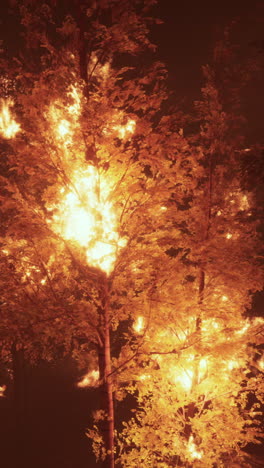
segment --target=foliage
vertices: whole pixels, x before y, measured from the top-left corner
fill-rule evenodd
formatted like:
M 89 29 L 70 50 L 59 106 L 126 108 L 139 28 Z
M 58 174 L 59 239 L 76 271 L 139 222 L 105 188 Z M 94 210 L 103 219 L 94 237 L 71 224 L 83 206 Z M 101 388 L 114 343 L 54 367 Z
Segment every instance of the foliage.
M 14 87 L 12 94 L 15 104 L 10 111 L 21 127 L 11 139 L 1 131 L 1 211 L 3 219 L 1 230 L 1 343 L 4 356 L 15 342 L 34 360 L 41 356 L 49 359 L 61 349 L 77 358 L 82 366 L 88 366 L 88 383 L 115 395 L 116 401 L 128 398 L 131 392 L 137 400 L 134 418 L 124 423 L 124 430 L 119 438 L 120 453 L 119 460 L 122 466 L 226 466 L 236 459 L 243 459 L 242 448 L 249 442 L 258 442 L 259 405 L 262 401 L 262 389 L 259 375 L 250 375 L 248 365 L 254 361 L 255 345 L 261 341 L 263 322 L 245 319 L 244 312 L 250 303 L 252 292 L 262 288 L 259 243 L 253 211 L 254 196 L 250 188 L 241 183 L 241 153 L 243 142 L 238 128 L 241 121 L 233 91 L 230 99 L 220 90 L 213 69 L 205 67 L 206 82 L 202 100 L 195 105 L 201 132 L 185 137 L 177 114 L 164 116 L 163 103 L 167 97 L 165 86 L 166 70 L 160 62 L 148 64 L 149 50 L 154 50 L 146 34 L 152 21 L 146 14 L 153 1 L 132 1 L 64 2 L 33 2 L 24 0 L 20 6 L 22 40 L 13 58 L 6 51 L 1 63 Z M 109 447 L 101 447 L 103 439 L 95 425 L 88 433 L 94 440 L 97 455 L 107 456 Z M 93 253 L 98 245 L 109 244 L 114 261 L 105 268 L 104 257 Z M 81 222 L 71 213 L 71 204 L 82 214 Z M 100 415 L 108 413 L 105 400 L 101 405 Z M 87 211 L 94 224 L 87 230 Z M 99 428 L 104 418 L 96 418 Z
M 203 90 L 203 100 L 195 105 L 201 120 L 201 135 L 191 136 L 190 141 L 197 156 L 195 187 L 189 194 L 188 204 L 184 210 L 184 225 L 171 254 L 177 258 L 167 262 L 175 262 L 182 253 L 182 264 L 178 262 L 179 277 L 175 263 L 167 278 L 161 277 L 162 288 L 158 287 L 150 301 L 149 312 L 141 312 L 145 319 L 145 324 L 137 341 L 129 354 L 137 356 L 137 369 L 129 358 L 128 349 L 124 360 L 130 367 L 120 377 L 121 382 L 129 381 L 134 371 L 134 384 L 128 384 L 128 390 L 136 395 L 139 410 L 125 426 L 120 441 L 121 465 L 135 467 L 140 463 L 145 466 L 200 466 L 204 467 L 225 466 L 238 462 L 240 467 L 246 457 L 243 449 L 249 442 L 260 443 L 262 431 L 260 427 L 263 399 L 263 389 L 262 368 L 252 374 L 252 362 L 259 360 L 258 347 L 263 341 L 263 319 L 246 319 L 245 314 L 250 305 L 252 293 L 262 287 L 263 281 L 261 270 L 261 244 L 254 209 L 254 193 L 244 189 L 244 175 L 242 171 L 243 139 L 240 134 L 234 134 L 234 129 L 239 127 L 240 118 L 236 98 L 234 107 L 229 107 L 232 100 L 227 99 L 227 105 L 217 86 L 213 69 L 205 67 L 206 85 Z

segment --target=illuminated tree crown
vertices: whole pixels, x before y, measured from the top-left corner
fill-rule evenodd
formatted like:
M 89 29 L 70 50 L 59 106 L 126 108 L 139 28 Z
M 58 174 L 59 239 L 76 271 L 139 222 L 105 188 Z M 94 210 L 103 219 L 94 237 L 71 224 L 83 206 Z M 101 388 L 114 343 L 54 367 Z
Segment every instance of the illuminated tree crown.
M 176 113 L 160 112 L 167 95 L 164 85 L 166 71 L 160 62 L 139 68 L 135 61 L 153 49 L 147 38 L 149 19 L 146 15 L 151 2 L 109 1 L 67 3 L 67 15 L 62 14 L 60 2 L 21 2 L 20 9 L 23 43 L 15 61 L 6 55 L 1 64 L 15 84 L 13 95 L 1 101 L 0 126 L 3 168 L 1 202 L 3 221 L 1 236 L 1 285 L 3 292 L 0 313 L 4 331 L 2 342 L 3 355 L 14 345 L 35 360 L 42 356 L 51 359 L 56 346 L 61 345 L 89 369 L 78 385 L 98 387 L 99 404 L 94 427 L 88 430 L 97 459 L 102 459 L 105 468 L 114 468 L 115 461 L 125 467 L 227 467 L 239 461 L 245 467 L 243 448 L 250 442 L 259 443 L 259 410 L 263 403 L 262 360 L 254 358 L 263 333 L 263 319 L 244 317 L 253 293 L 263 286 L 259 262 L 260 243 L 254 216 L 254 191 L 243 188 L 240 159 L 243 146 L 240 133 L 235 131 L 239 118 L 220 88 L 213 68 L 204 68 L 206 82 L 200 103 L 196 103 L 195 118 L 200 123 L 198 132 L 184 134 L 183 119 Z M 131 393 L 136 401 L 133 418 L 123 422 L 123 430 L 115 436 L 114 419 L 120 420 L 118 401 L 128 399 Z M 253 375 L 248 368 L 255 362 L 259 371 Z M 113 398 L 118 404 L 114 412 Z

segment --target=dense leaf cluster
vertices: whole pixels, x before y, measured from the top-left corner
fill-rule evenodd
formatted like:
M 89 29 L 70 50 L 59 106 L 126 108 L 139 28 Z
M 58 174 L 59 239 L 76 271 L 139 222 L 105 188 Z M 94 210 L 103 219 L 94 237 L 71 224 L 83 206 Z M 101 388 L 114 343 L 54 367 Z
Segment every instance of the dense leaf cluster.
M 90 430 L 97 456 L 105 458 L 106 467 L 113 467 L 112 447 L 98 431 L 105 428 L 113 394 L 117 402 L 133 394 L 136 401 L 134 418 L 124 422 L 124 430 L 116 436 L 118 464 L 131 468 L 184 466 L 211 467 L 231 466 L 238 461 L 243 466 L 244 453 L 241 449 L 251 442 L 259 443 L 259 411 L 263 398 L 262 366 L 256 364 L 255 352 L 263 337 L 263 321 L 244 317 L 253 293 L 262 288 L 260 236 L 255 212 L 258 193 L 244 170 L 249 164 L 245 157 L 237 90 L 226 86 L 233 72 L 232 60 L 226 64 L 220 81 L 217 66 L 204 68 L 205 84 L 192 116 L 186 120 L 199 122 L 199 130 L 185 137 L 179 113 L 164 114 L 162 105 L 167 98 L 165 83 L 166 71 L 162 63 L 149 63 L 149 52 L 154 49 L 148 38 L 148 29 L 154 20 L 147 16 L 152 1 L 103 0 L 95 2 L 25 1 L 14 3 L 13 18 L 18 19 L 22 39 L 12 57 L 6 51 L 0 63 L 11 83 L 15 80 L 13 112 L 22 129 L 10 140 L 1 135 L 1 210 L 2 220 L 0 246 L 1 320 L 0 337 L 3 360 L 11 348 L 23 349 L 29 359 L 53 359 L 59 350 L 70 354 L 91 371 L 99 370 L 98 394 L 108 395 L 96 417 L 97 426 Z M 118 233 L 127 243 L 118 253 L 113 271 L 108 275 L 88 263 L 85 251 L 75 240 L 67 239 L 53 226 L 64 190 L 78 192 L 74 174 L 83 174 L 91 164 L 109 182 L 111 189 L 110 199 L 118 218 Z M 57 126 L 65 120 L 70 131 L 62 137 L 56 133 Z M 217 48 L 218 68 L 222 55 L 227 61 L 228 44 Z M 130 122 L 134 122 L 133 132 L 124 130 Z M 78 102 L 78 113 L 73 108 Z

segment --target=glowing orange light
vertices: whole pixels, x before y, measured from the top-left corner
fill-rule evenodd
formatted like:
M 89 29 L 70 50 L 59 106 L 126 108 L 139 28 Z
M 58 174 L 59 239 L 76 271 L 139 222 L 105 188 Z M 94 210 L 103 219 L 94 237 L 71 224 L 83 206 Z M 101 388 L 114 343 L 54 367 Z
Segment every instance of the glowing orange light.
M 194 368 L 196 365 L 194 361 L 196 357 L 192 354 L 188 356 L 188 361 L 190 361 L 190 364 L 187 364 L 183 369 L 179 366 L 173 366 L 170 373 L 171 373 L 173 381 L 177 384 L 181 385 L 185 392 L 189 392 L 192 390 L 194 383 L 194 377 L 195 375 Z M 197 384 L 201 383 L 202 379 L 203 381 L 207 375 L 208 369 L 208 362 L 207 358 L 203 358 L 199 361 L 198 368 L 198 380 Z
M 2 385 L 4 386 L 0 386 L 0 397 L 4 397 L 5 396 L 4 393 L 6 389 L 6 385 Z
M 131 119 L 124 125 L 117 125 L 113 127 L 113 130 L 116 130 L 118 133 L 119 138 L 122 139 L 126 137 L 130 134 L 133 134 L 135 130 L 136 124 L 137 123 L 133 120 Z
M 208 367 L 208 362 L 206 358 L 202 358 L 199 363 L 199 383 L 204 379 L 207 373 Z
M 57 128 L 58 133 L 62 138 L 69 134 L 70 130 L 70 123 L 66 120 L 62 120 L 59 124 Z
M 202 457 L 203 453 L 202 451 L 198 451 L 197 448 L 196 444 L 194 443 L 194 439 L 192 434 L 189 438 L 187 446 L 187 448 L 191 458 L 194 459 L 201 459 Z
M 182 369 L 184 370 L 175 369 L 176 373 L 176 375 L 174 379 L 175 381 L 175 383 L 180 383 L 180 384 L 186 392 L 188 392 L 192 389 L 194 373 L 193 370 L 189 369 Z
M 67 94 L 72 100 L 73 101 L 71 105 L 67 107 L 67 111 L 73 116 L 76 118 L 74 119 L 78 119 L 79 116 L 81 111 L 81 94 L 78 90 L 76 86 L 71 86 L 69 91 Z
M 109 75 L 110 69 L 110 62 L 107 62 L 103 64 L 100 63 L 96 54 L 94 53 L 92 53 L 91 58 L 89 62 L 90 62 L 90 68 L 89 72 L 93 72 L 99 79 L 106 80 Z
M 219 324 L 215 319 L 206 319 L 208 320 L 203 320 L 203 322 L 201 328 L 203 332 L 209 332 L 213 329 L 211 328 L 218 329 L 219 329 L 220 325 Z
M 144 317 L 140 316 L 139 315 L 136 320 L 134 324 L 133 323 L 133 328 L 137 333 L 141 333 L 143 331 L 145 324 L 145 322 Z
M 64 239 L 75 241 L 85 249 L 87 263 L 91 266 L 99 268 L 108 275 L 113 269 L 119 249 L 126 245 L 126 240 L 118 235 L 118 218 L 112 202 L 110 202 L 111 182 L 94 166 L 85 164 L 83 167 L 73 168 L 68 177 L 71 182 L 70 187 L 62 187 L 60 191 L 61 197 L 58 203 L 47 207 L 47 210 L 55 211 L 51 222 L 54 230 L 60 234 Z M 81 113 L 81 103 L 82 95 L 77 86 L 70 86 L 67 96 L 71 102 L 66 108 L 59 100 L 50 106 L 48 117 L 51 121 L 58 143 L 64 151 L 65 162 L 69 158 L 68 147 L 72 143 L 79 125 L 78 120 Z M 124 132 L 133 132 L 133 120 L 127 122 Z
M 237 360 L 233 359 L 234 360 L 229 360 L 227 364 L 227 367 L 229 371 L 233 371 L 232 370 L 239 367 L 239 362 Z
M 226 237 L 228 240 L 232 238 L 233 237 L 231 233 L 227 233 L 226 236 Z
M 79 388 L 92 387 L 97 386 L 99 382 L 99 370 L 93 370 L 91 371 L 90 371 L 83 377 L 81 381 L 77 383 L 77 385 Z
M 49 107 L 48 117 L 52 124 L 53 130 L 59 142 L 66 148 L 73 142 L 72 139 L 74 130 L 78 127 L 78 119 L 80 115 L 81 111 L 81 94 L 76 86 L 71 86 L 67 93 L 68 98 L 71 100 L 71 104 L 65 107 L 60 101 L 56 101 Z
M 4 137 L 8 139 L 15 137 L 15 136 L 20 130 L 20 126 L 13 118 L 11 114 L 10 109 L 13 105 L 13 103 L 10 99 L 6 101 L 2 100 L 1 104 L 0 121 L 0 132 L 3 136 Z
M 243 211 L 248 209 L 250 205 L 249 204 L 249 203 L 247 195 L 242 195 L 240 199 L 240 209 Z
M 235 334 L 242 335 L 247 331 L 250 326 L 250 323 L 249 322 L 245 322 L 241 329 L 235 332 L 237 333 Z
M 188 335 L 188 330 L 180 330 L 178 331 L 177 332 L 177 337 L 179 341 L 183 341 L 187 339 L 186 338 Z
M 139 380 L 142 381 L 144 381 L 150 378 L 151 376 L 148 374 L 143 374 L 139 376 Z
M 114 211 L 112 203 L 108 200 L 110 192 L 107 182 L 94 166 L 89 165 L 81 174 L 77 173 L 72 174 L 72 179 L 75 190 L 73 189 L 62 193 L 62 198 L 57 207 L 57 213 L 53 218 L 53 223 L 54 229 L 58 232 L 66 239 L 76 241 L 85 248 L 87 263 L 92 266 L 99 268 L 108 274 L 112 271 L 119 250 L 126 245 L 126 240 L 118 235 L 117 217 Z

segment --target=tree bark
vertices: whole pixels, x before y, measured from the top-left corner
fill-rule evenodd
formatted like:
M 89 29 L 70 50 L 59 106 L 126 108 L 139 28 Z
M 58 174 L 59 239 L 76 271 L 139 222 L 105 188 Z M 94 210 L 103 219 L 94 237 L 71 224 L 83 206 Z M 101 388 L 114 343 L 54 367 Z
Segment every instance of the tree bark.
M 202 310 L 204 299 L 205 286 L 206 274 L 205 268 L 206 264 L 206 259 L 202 259 L 201 265 L 199 273 L 198 286 L 198 313 L 196 318 L 195 327 L 195 332 L 201 336 L 201 328 L 203 319 Z M 206 242 L 209 238 L 211 221 L 212 205 L 213 177 L 213 173 L 212 154 L 210 154 L 209 158 L 208 190 L 205 195 L 207 198 L 207 213 L 206 222 L 204 228 L 204 237 L 203 241 Z M 192 420 L 197 412 L 197 408 L 195 402 L 191 402 L 187 407 L 186 416 L 186 423 L 184 429 L 184 435 L 188 441 L 192 433 Z M 190 391 L 192 391 L 199 382 L 199 366 L 198 361 L 194 368 L 194 372 L 192 382 L 192 386 Z
M 87 57 L 88 49 L 88 45 L 87 41 L 85 37 L 86 25 L 87 18 L 82 10 L 85 6 L 81 0 L 75 0 L 75 10 L 76 20 L 79 30 L 79 66 L 80 76 L 86 84 L 87 89 L 85 91 L 85 95 L 88 91 L 88 69 L 87 71 L 88 64 Z
M 102 428 L 104 442 L 106 453 L 106 457 L 102 465 L 103 468 L 114 468 L 115 464 L 114 455 L 114 410 L 113 387 L 112 376 L 111 353 L 111 343 L 110 339 L 111 321 L 109 306 L 109 295 L 110 289 L 108 280 L 105 276 L 103 282 L 101 304 L 101 313 L 103 324 L 103 335 L 104 339 L 103 344 L 103 348 L 101 351 L 99 359 L 100 361 L 100 369 L 101 377 L 103 381 L 101 391 L 102 389 L 102 407 L 107 415 L 106 419 L 103 423 Z

